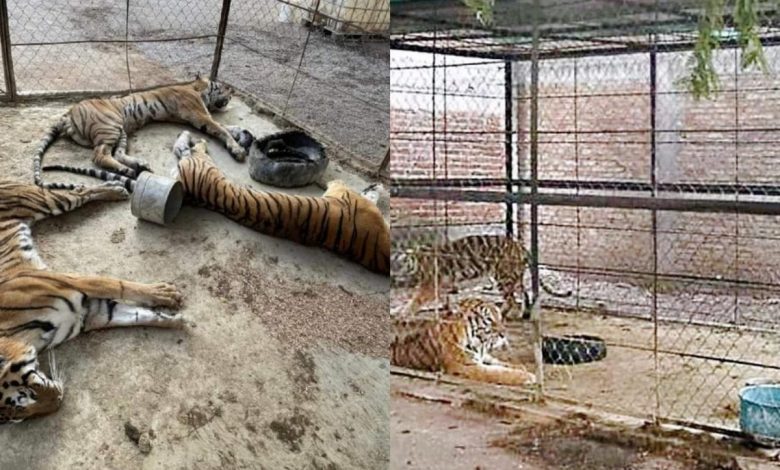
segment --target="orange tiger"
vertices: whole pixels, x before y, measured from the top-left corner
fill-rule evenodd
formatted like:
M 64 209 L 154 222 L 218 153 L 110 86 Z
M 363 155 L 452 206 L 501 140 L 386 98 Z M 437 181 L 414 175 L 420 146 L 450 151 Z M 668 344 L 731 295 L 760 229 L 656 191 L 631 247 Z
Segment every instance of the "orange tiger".
M 438 318 L 398 318 L 394 320 L 394 336 L 390 346 L 391 364 L 398 366 L 434 372 L 443 372 L 475 380 L 507 385 L 523 385 L 535 382 L 535 377 L 521 366 L 505 363 L 491 356 L 489 352 L 507 346 L 506 331 L 500 310 L 493 304 L 477 298 L 466 298 L 459 302 L 455 311 L 446 311 Z
M 188 131 L 183 131 L 174 145 L 174 153 L 179 162 L 174 175 L 182 182 L 188 202 L 215 210 L 243 225 L 265 234 L 294 241 L 306 245 L 323 247 L 381 274 L 390 274 L 390 229 L 376 204 L 380 193 L 375 184 L 368 187 L 362 195 L 350 189 L 341 181 L 331 181 L 322 197 L 293 196 L 282 193 L 259 191 L 232 182 L 215 166 L 203 139 L 194 144 Z M 135 182 L 121 175 L 95 169 L 56 165 L 43 169 L 73 172 L 116 182 L 133 191 Z
M 63 385 L 54 372 L 50 378 L 39 368 L 38 353 L 93 329 L 129 326 L 181 327 L 185 324 L 181 315 L 162 312 L 151 307 L 179 308 L 182 297 L 178 290 L 169 283 L 144 284 L 106 277 L 50 272 L 35 250 L 30 227 L 34 222 L 74 210 L 89 202 L 122 200 L 128 197 L 127 191 L 116 183 L 107 183 L 101 186 L 66 190 L 52 190 L 33 185 L 0 181 L 0 285 L 0 423 L 18 421 L 55 412 L 59 408 L 63 395 Z
M 184 122 L 222 141 L 235 160 L 244 161 L 247 152 L 233 137 L 230 131 L 212 118 L 210 111 L 220 111 L 226 108 L 232 96 L 232 90 L 222 84 L 199 77 L 190 83 L 186 84 L 161 87 L 120 97 L 90 99 L 77 103 L 49 129 L 36 148 L 33 163 L 35 185 L 44 185 L 41 170 L 43 155 L 50 145 L 62 134 L 69 136 L 74 142 L 94 149 L 93 160 L 96 165 L 133 179 L 140 171 L 149 170 L 149 165 L 144 160 L 126 155 L 127 135 L 153 121 Z M 69 189 L 77 186 L 64 183 L 50 183 L 45 186 L 54 189 Z

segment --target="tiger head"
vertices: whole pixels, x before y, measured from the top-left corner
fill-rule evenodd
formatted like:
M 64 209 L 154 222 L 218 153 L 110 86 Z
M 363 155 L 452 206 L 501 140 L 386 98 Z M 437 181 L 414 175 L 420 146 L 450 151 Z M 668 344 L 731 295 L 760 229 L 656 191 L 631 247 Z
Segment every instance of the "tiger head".
M 457 309 L 464 317 L 468 321 L 469 327 L 469 337 L 470 349 L 477 351 L 481 354 L 486 354 L 491 351 L 505 348 L 508 344 L 507 332 L 500 309 L 494 304 L 478 298 L 467 298 L 460 301 Z
M 233 91 L 230 87 L 225 84 L 198 76 L 194 83 L 196 90 L 200 92 L 202 101 L 206 106 L 209 111 L 224 111 L 231 99 Z
M 63 395 L 62 382 L 49 380 L 39 369 L 37 353 L 34 347 L 23 343 L 5 338 L 0 338 L 0 424 L 12 422 L 19 422 L 29 418 L 51 414 L 59 409 Z M 55 373 L 56 369 L 52 355 L 50 358 L 52 372 Z

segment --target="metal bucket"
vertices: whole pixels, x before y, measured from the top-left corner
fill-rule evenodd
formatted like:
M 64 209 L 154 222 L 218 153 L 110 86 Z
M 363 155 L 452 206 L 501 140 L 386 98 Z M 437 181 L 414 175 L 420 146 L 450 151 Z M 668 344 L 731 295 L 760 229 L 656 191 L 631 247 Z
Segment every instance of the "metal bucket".
M 148 172 L 141 172 L 136 181 L 136 186 L 131 199 L 131 213 L 138 218 L 162 225 L 172 222 L 179 212 L 183 201 L 183 188 L 180 181 Z

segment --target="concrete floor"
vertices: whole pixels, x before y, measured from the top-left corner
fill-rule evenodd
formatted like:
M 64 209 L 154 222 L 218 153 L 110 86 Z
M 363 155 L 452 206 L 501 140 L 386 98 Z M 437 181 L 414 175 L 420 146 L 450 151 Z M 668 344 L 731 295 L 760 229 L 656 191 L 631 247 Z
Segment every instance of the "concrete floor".
M 173 281 L 185 294 L 184 314 L 198 325 L 186 332 L 140 328 L 98 332 L 84 335 L 56 349 L 58 364 L 66 376 L 66 396 L 61 410 L 54 416 L 0 428 L 0 469 L 97 468 L 272 468 L 383 468 L 389 460 L 387 324 L 388 280 L 324 251 L 261 235 L 204 209 L 185 207 L 171 227 L 159 227 L 133 218 L 128 201 L 92 205 L 71 214 L 39 223 L 34 230 L 39 251 L 52 270 L 109 275 L 132 281 Z M 33 147 L 45 129 L 68 107 L 64 102 L 0 108 L 0 172 L 5 178 L 32 182 L 31 159 Z M 150 160 L 155 172 L 168 174 L 176 162 L 169 149 L 183 126 L 154 123 L 130 138 L 129 153 Z M 259 136 L 277 130 L 269 121 L 235 99 L 227 112 L 216 116 L 221 122 L 245 126 Z M 47 153 L 45 162 L 89 164 L 90 150 L 62 139 Z M 249 179 L 246 164 L 235 163 L 218 143 L 212 141 L 209 149 L 220 167 L 234 180 L 260 187 Z M 145 454 L 125 434 L 127 421 L 153 437 L 151 453 Z M 355 176 L 340 174 L 359 191 L 366 183 Z M 48 181 L 80 179 L 72 174 L 47 174 Z M 323 191 L 314 186 L 298 193 L 319 194 Z M 326 181 L 341 171 L 334 168 L 326 176 Z

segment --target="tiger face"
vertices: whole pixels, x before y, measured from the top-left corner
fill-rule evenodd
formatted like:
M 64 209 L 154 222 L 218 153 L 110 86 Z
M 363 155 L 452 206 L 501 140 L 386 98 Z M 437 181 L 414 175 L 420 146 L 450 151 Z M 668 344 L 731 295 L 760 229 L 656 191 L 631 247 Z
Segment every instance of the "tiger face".
M 490 351 L 502 349 L 508 346 L 507 331 L 499 308 L 492 303 L 476 298 L 467 298 L 458 303 L 458 310 L 465 313 L 468 324 L 468 342 L 467 349 L 471 351 L 480 359 L 489 356 Z
M 40 371 L 36 349 L 20 342 L 0 338 L 0 424 L 11 422 L 17 422 L 37 416 L 42 416 L 53 413 L 59 409 L 63 395 L 62 382 L 49 379 Z M 56 369 L 53 359 L 50 355 L 52 371 Z
M 215 81 L 211 81 L 204 79 L 200 79 L 205 85 L 201 92 L 201 98 L 209 111 L 224 111 L 232 97 L 233 90 L 226 85 Z

